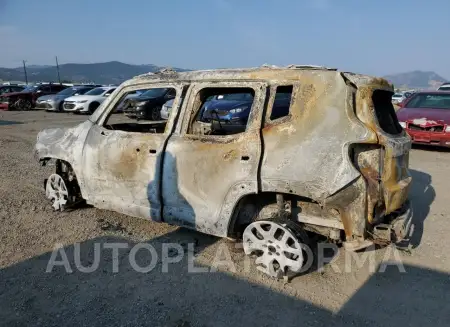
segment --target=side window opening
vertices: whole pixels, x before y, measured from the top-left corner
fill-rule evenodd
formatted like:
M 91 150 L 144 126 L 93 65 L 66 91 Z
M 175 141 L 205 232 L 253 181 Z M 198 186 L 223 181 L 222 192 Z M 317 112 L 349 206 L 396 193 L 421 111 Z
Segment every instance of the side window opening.
M 378 121 L 380 128 L 386 133 L 393 135 L 399 134 L 402 132 L 402 128 L 399 123 L 391 100 L 392 98 L 392 92 L 387 91 L 383 90 L 375 90 L 372 95 L 372 100 L 376 117 Z
M 149 133 L 160 134 L 164 133 L 169 118 L 172 112 L 172 106 L 177 93 L 176 88 L 149 88 L 125 93 L 115 105 L 104 122 L 103 127 L 110 130 L 119 130 L 127 132 Z M 167 95 L 170 91 L 173 96 L 169 101 Z
M 254 101 L 255 91 L 251 88 L 246 87 L 218 88 L 208 87 L 199 91 L 195 99 L 193 110 L 194 115 L 190 122 L 188 130 L 188 134 L 201 135 L 232 135 L 245 132 L 252 106 Z
M 273 120 L 288 116 L 290 113 L 290 108 L 292 100 L 293 86 L 289 85 L 290 86 L 279 86 L 276 88 L 276 92 L 274 100 L 271 111 L 270 120 Z

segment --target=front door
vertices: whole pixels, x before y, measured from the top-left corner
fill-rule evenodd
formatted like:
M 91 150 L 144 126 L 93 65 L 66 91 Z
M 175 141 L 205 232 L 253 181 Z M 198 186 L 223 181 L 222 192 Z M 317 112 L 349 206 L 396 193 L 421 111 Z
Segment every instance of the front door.
M 267 86 L 263 83 L 249 82 L 244 89 L 241 83 L 201 83 L 193 84 L 183 107 L 180 126 L 168 141 L 163 164 L 162 194 L 163 202 L 163 221 L 182 226 L 219 236 L 227 236 L 228 226 L 234 207 L 244 195 L 258 193 L 258 166 L 261 156 L 260 128 Z M 201 114 L 206 107 L 211 111 L 208 119 L 202 119 Z M 225 101 L 210 100 L 219 95 Z M 251 101 L 247 100 L 251 94 Z
M 98 123 L 93 125 L 87 137 L 83 152 L 83 171 L 88 202 L 99 208 L 109 209 L 133 216 L 151 219 L 155 221 L 161 221 L 161 174 L 160 170 L 166 141 L 171 132 L 174 121 L 173 116 L 166 122 L 166 126 L 158 129 L 154 126 L 164 126 L 164 122 L 160 124 L 153 122 L 137 122 L 121 115 L 113 114 L 108 118 L 104 119 L 100 118 Z M 128 93 L 123 90 L 112 100 L 115 104 L 104 109 L 109 112 L 114 111 L 116 107 Z M 178 95 L 174 103 L 175 106 L 180 98 L 181 86 L 173 86 Z M 108 116 L 102 114 L 101 117 Z M 158 85 L 154 87 L 162 87 Z

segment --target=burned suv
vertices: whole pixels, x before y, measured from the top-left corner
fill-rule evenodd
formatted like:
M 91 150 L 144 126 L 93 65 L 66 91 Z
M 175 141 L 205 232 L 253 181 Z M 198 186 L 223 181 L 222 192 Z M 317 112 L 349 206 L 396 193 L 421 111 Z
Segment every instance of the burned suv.
M 182 226 L 221 237 L 242 239 L 245 253 L 257 255 L 256 263 L 259 269 L 272 276 L 278 277 L 301 271 L 311 253 L 304 251 L 303 244 L 310 244 L 312 235 L 320 235 L 353 251 L 375 244 L 399 243 L 408 239 L 411 223 L 411 213 L 408 196 L 411 179 L 408 163 L 411 140 L 399 124 L 391 103 L 392 85 L 383 79 L 343 72 L 324 67 L 291 65 L 287 67 L 264 67 L 245 69 L 201 71 L 179 73 L 170 71 L 140 75 L 122 84 L 88 120 L 72 128 L 46 129 L 37 134 L 36 157 L 43 164 L 52 159 L 56 161 L 56 169 L 46 182 L 46 195 L 52 202 L 55 210 L 62 210 L 80 201 L 85 201 L 93 206 L 155 221 Z M 173 89 L 175 97 L 168 121 L 131 122 L 112 113 L 127 95 L 137 89 L 162 89 Z M 241 124 L 233 124 L 221 111 L 211 114 L 207 120 L 199 119 L 199 112 L 212 97 L 228 94 L 248 94 L 249 115 L 240 116 Z M 287 109 L 274 113 L 276 98 L 290 99 Z

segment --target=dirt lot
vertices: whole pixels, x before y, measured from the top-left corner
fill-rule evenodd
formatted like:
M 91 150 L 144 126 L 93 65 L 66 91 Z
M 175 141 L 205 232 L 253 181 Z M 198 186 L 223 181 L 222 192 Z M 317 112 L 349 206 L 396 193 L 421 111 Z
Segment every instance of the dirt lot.
M 43 180 L 53 171 L 52 167 L 40 167 L 32 155 L 37 132 L 43 128 L 73 125 L 87 117 L 45 112 L 0 112 L 0 254 L 0 320 L 2 325 L 22 326 L 27 325 L 145 326 L 324 326 L 447 326 L 450 319 L 450 256 L 447 250 L 450 231 L 450 194 L 448 190 L 450 171 L 450 152 L 435 149 L 413 148 L 410 163 L 414 180 L 411 196 L 415 212 L 414 248 L 411 254 L 394 252 L 391 248 L 372 251 L 374 262 L 367 261 L 361 268 L 355 258 L 350 260 L 341 251 L 333 264 L 325 265 L 324 269 L 297 277 L 287 284 L 269 279 L 245 264 L 244 255 L 231 242 L 166 225 L 90 208 L 61 213 L 53 212 L 43 193 Z M 168 272 L 162 272 L 164 266 L 159 258 L 153 271 L 143 273 L 133 270 L 129 261 L 131 247 L 140 241 L 155 246 L 159 254 L 163 242 L 179 243 L 184 249 L 195 243 L 195 266 L 211 270 L 218 252 L 232 256 L 234 266 L 219 266 L 216 272 L 188 273 L 188 259 L 169 265 Z M 67 274 L 63 266 L 58 266 L 46 274 L 46 269 L 55 244 L 62 244 L 73 272 Z M 76 269 L 76 250 L 81 249 L 81 264 L 88 266 L 95 261 L 94 246 L 101 246 L 99 268 L 89 274 Z M 112 242 L 128 245 L 128 249 L 119 250 L 118 272 L 114 272 L 111 251 L 103 246 Z M 384 259 L 401 259 L 406 273 L 401 273 L 397 265 L 378 266 Z M 136 257 L 141 266 L 148 265 L 149 258 L 144 249 Z M 1 121 L 14 121 L 22 124 L 6 125 Z

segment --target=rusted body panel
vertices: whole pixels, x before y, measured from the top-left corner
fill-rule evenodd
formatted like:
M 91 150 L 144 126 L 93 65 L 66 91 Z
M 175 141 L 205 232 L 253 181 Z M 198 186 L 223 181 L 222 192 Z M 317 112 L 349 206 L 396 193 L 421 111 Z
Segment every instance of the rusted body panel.
M 366 238 L 367 225 L 375 223 L 377 219 L 398 209 L 405 202 L 411 178 L 407 169 L 410 140 L 405 133 L 394 136 L 384 133 L 377 125 L 371 98 L 374 89 L 392 91 L 391 87 L 385 80 L 320 68 L 278 68 L 265 67 L 239 70 L 218 70 L 177 73 L 171 71 L 138 76 L 122 84 L 86 122 L 72 129 L 43 131 L 39 135 L 37 149 L 39 159 L 53 157 L 69 162 L 77 175 L 84 198 L 97 207 L 119 211 L 134 216 L 180 225 L 218 236 L 227 236 L 239 201 L 250 195 L 265 193 L 278 193 L 299 197 L 298 220 L 306 224 L 338 230 L 343 229 L 347 240 Z M 206 87 L 237 87 L 252 88 L 256 93 L 246 132 L 239 134 L 220 137 L 197 134 L 190 130 L 197 92 Z M 116 103 L 131 89 L 173 86 L 177 92 L 170 118 L 163 133 L 149 134 L 104 129 L 103 124 Z M 293 94 L 289 116 L 270 122 L 269 113 L 274 100 L 276 86 L 293 85 Z

